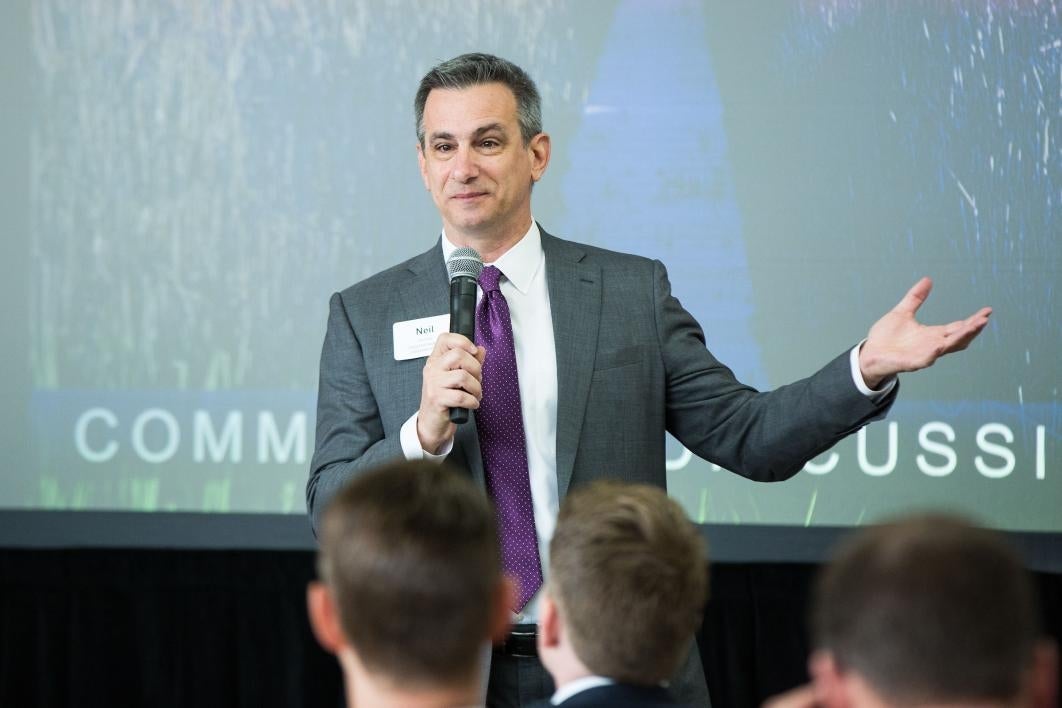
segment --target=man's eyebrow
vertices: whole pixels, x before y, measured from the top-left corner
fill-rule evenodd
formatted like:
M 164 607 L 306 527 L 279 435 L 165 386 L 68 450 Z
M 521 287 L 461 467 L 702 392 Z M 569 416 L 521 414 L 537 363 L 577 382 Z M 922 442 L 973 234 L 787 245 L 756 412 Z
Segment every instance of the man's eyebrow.
M 474 132 L 474 136 L 478 137 L 484 134 L 492 131 L 496 131 L 504 135 L 506 134 L 506 127 L 501 123 L 496 122 L 480 127 Z
M 473 138 L 479 138 L 484 134 L 490 132 L 495 131 L 505 136 L 507 133 L 505 125 L 499 122 L 495 122 L 477 128 L 473 133 Z M 432 133 L 428 136 L 429 141 L 442 140 L 456 140 L 454 134 L 446 131 L 438 131 Z

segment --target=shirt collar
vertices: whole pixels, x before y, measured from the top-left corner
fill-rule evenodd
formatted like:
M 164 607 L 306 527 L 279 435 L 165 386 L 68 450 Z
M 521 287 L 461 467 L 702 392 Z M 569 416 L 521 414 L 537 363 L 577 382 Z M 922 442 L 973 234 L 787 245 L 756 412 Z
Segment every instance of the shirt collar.
M 493 263 L 484 265 L 493 265 L 499 268 L 512 285 L 522 294 L 526 294 L 543 261 L 540 229 L 533 218 L 528 233 Z M 457 248 L 448 238 L 444 229 L 441 241 L 444 261 L 448 260 L 450 256 Z
M 551 704 L 557 705 L 577 694 L 590 689 L 602 686 L 611 685 L 615 683 L 612 679 L 595 675 L 591 675 L 576 679 L 558 688 L 550 700 Z

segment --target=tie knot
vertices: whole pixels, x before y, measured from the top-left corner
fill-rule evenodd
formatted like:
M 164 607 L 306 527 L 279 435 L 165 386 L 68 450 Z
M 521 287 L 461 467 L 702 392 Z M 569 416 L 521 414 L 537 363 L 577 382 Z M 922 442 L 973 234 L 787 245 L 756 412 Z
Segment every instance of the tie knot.
M 499 290 L 499 283 L 502 273 L 496 266 L 487 266 L 482 269 L 479 278 L 479 283 L 485 294 L 491 292 Z

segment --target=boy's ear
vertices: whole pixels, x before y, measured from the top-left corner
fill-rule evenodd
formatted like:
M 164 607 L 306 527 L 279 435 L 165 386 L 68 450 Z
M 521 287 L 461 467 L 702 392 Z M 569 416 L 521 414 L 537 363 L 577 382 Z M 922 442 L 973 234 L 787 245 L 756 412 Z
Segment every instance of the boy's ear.
M 322 647 L 331 653 L 338 654 L 347 644 L 340 625 L 338 613 L 331 593 L 326 584 L 319 581 L 313 581 L 307 585 L 307 607 L 311 627 L 317 640 Z
M 541 593 L 539 604 L 539 617 L 538 638 L 539 648 L 552 648 L 560 645 L 562 630 L 562 624 L 559 610 L 553 597 L 548 591 Z

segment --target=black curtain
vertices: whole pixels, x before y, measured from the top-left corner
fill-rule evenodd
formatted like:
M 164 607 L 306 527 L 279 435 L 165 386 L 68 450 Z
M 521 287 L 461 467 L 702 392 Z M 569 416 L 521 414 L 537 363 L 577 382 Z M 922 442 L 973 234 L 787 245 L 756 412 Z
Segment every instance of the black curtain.
M 13 707 L 118 706 L 183 707 L 340 706 L 342 678 L 334 659 L 317 646 L 305 618 L 305 585 L 314 575 L 312 553 L 263 551 L 35 550 L 0 549 L 0 705 Z M 808 564 L 717 564 L 712 568 L 711 596 L 698 639 L 715 708 L 759 706 L 765 698 L 805 681 L 808 644 L 805 622 L 808 592 L 816 567 Z M 1062 639 L 1062 575 L 1038 574 L 1048 632 Z

